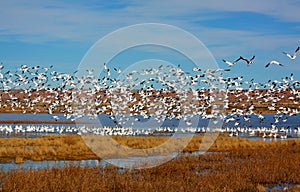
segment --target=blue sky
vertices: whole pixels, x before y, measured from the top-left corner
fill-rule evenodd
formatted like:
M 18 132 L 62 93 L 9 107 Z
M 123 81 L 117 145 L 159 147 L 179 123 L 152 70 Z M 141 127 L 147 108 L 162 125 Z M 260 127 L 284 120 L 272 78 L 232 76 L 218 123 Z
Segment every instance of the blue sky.
M 221 68 L 228 68 L 221 59 L 234 60 L 241 55 L 248 58 L 256 55 L 255 63 L 249 67 L 239 62 L 229 74 L 233 76 L 241 75 L 248 79 L 254 78 L 258 81 L 265 82 L 269 79 L 280 79 L 293 72 L 296 79 L 300 80 L 300 56 L 295 61 L 291 61 L 283 55 L 281 51 L 293 52 L 300 43 L 300 0 L 268 0 L 262 1 L 258 0 L 248 1 L 233 0 L 225 1 L 218 0 L 206 1 L 181 1 L 177 0 L 169 1 L 136 1 L 107 1 L 89 0 L 85 1 L 67 0 L 46 0 L 42 1 L 36 0 L 28 1 L 12 0 L 0 2 L 0 60 L 8 69 L 14 69 L 23 64 L 48 66 L 52 64 L 57 71 L 68 72 L 76 70 L 83 56 L 96 41 L 106 35 L 120 28 L 135 24 L 146 23 L 162 23 L 176 26 L 192 34 L 202 41 L 212 53 Z M 279 60 L 286 65 L 281 68 L 274 66 L 268 69 L 264 68 L 265 64 L 273 59 Z

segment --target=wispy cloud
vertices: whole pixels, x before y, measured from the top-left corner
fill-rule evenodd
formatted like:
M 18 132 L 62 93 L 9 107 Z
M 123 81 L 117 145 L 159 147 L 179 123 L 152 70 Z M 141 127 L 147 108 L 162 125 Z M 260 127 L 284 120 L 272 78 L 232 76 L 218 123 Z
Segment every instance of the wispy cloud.
M 289 1 L 289 4 L 284 1 L 257 1 L 257 0 L 249 2 L 235 0 L 226 2 L 217 0 L 201 2 L 198 3 L 186 1 L 183 4 L 182 1 L 149 1 L 145 2 L 137 1 L 131 1 L 131 3 L 98 4 L 92 3 L 79 4 L 75 2 L 70 3 L 66 3 L 62 1 L 23 1 L 14 0 L 10 1 L 2 1 L 0 4 L 0 10 L 3 18 L 0 22 L 0 29 L 8 34 L 19 35 L 20 39 L 26 40 L 26 36 L 33 36 L 40 40 L 52 40 L 56 38 L 81 41 L 82 40 L 87 40 L 91 37 L 102 35 L 110 31 L 126 25 L 144 22 L 160 22 L 178 25 L 184 25 L 197 20 L 208 20 L 217 18 L 221 16 L 223 12 L 248 11 L 268 15 L 278 19 L 290 22 L 298 22 L 300 19 L 298 12 L 300 5 L 297 1 Z

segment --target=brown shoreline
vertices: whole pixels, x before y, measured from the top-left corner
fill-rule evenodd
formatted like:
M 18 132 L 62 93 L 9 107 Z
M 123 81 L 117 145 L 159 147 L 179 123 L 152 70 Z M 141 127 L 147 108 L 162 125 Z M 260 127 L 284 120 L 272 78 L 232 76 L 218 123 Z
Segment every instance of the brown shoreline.
M 298 113 L 300 98 L 289 89 L 283 90 L 276 90 L 270 93 L 267 89 L 253 90 L 250 91 L 245 89 L 241 91 L 239 90 L 234 91 L 232 90 L 227 93 L 223 91 L 214 93 L 211 93 L 207 90 L 197 90 L 198 97 L 194 97 L 192 92 L 188 91 L 185 94 L 189 96 L 186 100 L 182 102 L 183 107 L 192 104 L 195 106 L 203 106 L 207 107 L 205 111 L 207 114 L 211 113 L 211 107 L 208 107 L 206 102 L 206 98 L 214 94 L 217 100 L 213 104 L 221 107 L 225 105 L 225 99 L 227 100 L 228 108 L 224 109 L 224 113 L 230 113 L 234 110 L 243 110 L 245 113 L 250 112 L 248 109 L 251 105 L 254 109 L 250 111 L 258 114 L 262 113 L 265 114 L 276 114 L 280 108 L 284 109 L 288 108 L 292 110 L 294 109 L 298 112 L 291 112 L 291 114 Z M 73 102 L 66 102 L 63 98 L 71 95 L 73 89 L 65 90 L 66 94 L 59 93 L 55 98 L 53 94 L 47 91 L 33 91 L 30 96 L 21 90 L 10 90 L 8 95 L 4 90 L 0 91 L 1 96 L 0 101 L 3 105 L 0 105 L 0 113 L 17 113 L 15 114 L 30 113 L 45 114 L 49 112 L 49 107 L 53 101 L 64 101 L 58 105 L 51 108 L 52 113 L 65 113 L 65 105 L 72 108 L 82 108 L 81 104 L 71 100 Z M 85 93 L 72 95 L 72 98 L 81 97 L 91 101 L 91 102 L 84 103 L 97 109 L 105 107 L 102 111 L 102 114 L 112 113 L 111 100 L 112 94 L 118 97 L 121 93 L 112 93 L 108 94 L 106 90 L 102 90 L 87 98 Z M 152 102 L 153 105 L 161 105 L 161 99 L 166 98 L 173 102 L 180 100 L 180 96 L 174 91 L 151 90 L 153 91 L 143 91 L 143 94 L 148 93 L 147 102 L 142 110 L 153 115 L 155 108 L 149 107 L 148 102 Z M 140 90 L 131 90 L 129 93 L 137 100 L 126 103 L 128 109 L 143 99 Z M 39 95 L 40 101 L 36 103 L 29 108 L 26 104 L 25 98 L 30 101 L 36 99 Z M 17 107 L 11 104 L 11 99 L 9 95 L 14 95 L 20 105 Z M 168 113 L 179 113 L 174 104 L 168 111 Z M 276 104 L 276 110 L 269 110 L 269 108 L 272 104 Z M 277 102 L 267 99 L 271 97 L 281 99 Z M 101 102 L 100 106 L 94 106 L 93 101 Z M 132 111 L 135 113 L 139 113 L 139 111 Z M 187 111 L 187 113 L 191 113 L 193 111 Z M 129 110 L 124 112 L 129 113 Z M 300 89 L 296 89 L 298 92 Z M 259 98 L 258 95 L 262 95 Z M 288 99 L 290 98 L 296 98 L 294 99 Z

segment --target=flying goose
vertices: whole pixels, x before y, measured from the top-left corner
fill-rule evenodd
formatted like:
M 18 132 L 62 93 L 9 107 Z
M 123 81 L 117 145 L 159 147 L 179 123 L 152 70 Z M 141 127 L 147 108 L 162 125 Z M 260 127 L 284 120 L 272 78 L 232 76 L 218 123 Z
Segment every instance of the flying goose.
M 224 62 L 230 67 L 231 67 L 236 64 L 240 59 L 241 61 L 241 57 L 236 60 L 232 62 L 228 61 L 224 59 L 223 58 L 223 62 Z
M 249 66 L 252 64 L 253 64 L 255 57 L 254 55 L 250 60 L 249 60 L 241 56 L 240 57 L 239 59 L 242 60 L 246 61 L 248 67 Z
M 266 68 L 267 68 L 271 65 L 274 64 L 272 65 L 277 65 L 282 66 L 284 65 L 279 62 L 275 60 L 270 61 L 265 67 Z
M 283 54 L 284 54 L 292 60 L 295 60 L 296 58 L 296 56 L 299 51 L 300 47 L 298 46 L 296 50 L 295 50 L 293 55 L 289 54 L 290 53 L 283 52 Z

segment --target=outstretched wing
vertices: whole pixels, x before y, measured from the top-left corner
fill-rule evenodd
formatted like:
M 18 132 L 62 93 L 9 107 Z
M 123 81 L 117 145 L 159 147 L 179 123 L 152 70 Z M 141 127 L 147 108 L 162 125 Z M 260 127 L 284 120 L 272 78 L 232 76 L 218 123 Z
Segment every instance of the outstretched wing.
M 299 45 L 295 51 L 295 55 L 296 54 L 299 52 L 300 48 Z
M 239 58 L 234 61 L 234 63 L 236 63 L 241 60 L 244 60 L 244 58 L 240 56 Z
M 229 66 L 233 66 L 235 64 L 223 59 L 223 63 L 224 62 Z
M 290 54 L 286 52 L 281 52 L 284 54 L 288 57 L 292 59 L 292 56 Z
M 243 60 L 247 62 L 249 61 L 245 58 L 241 56 L 240 56 L 239 60 Z

